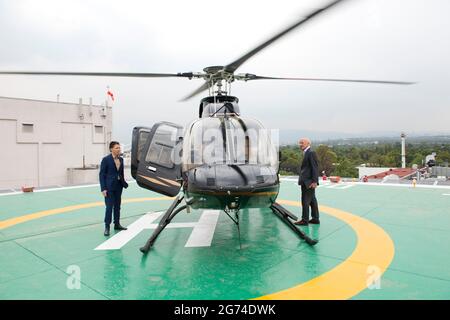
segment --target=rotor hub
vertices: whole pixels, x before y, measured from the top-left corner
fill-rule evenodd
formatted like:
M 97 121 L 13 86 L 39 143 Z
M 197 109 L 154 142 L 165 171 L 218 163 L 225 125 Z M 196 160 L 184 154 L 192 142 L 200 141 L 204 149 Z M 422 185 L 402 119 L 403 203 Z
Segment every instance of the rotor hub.
M 215 74 L 219 72 L 224 70 L 224 66 L 211 66 L 204 68 L 203 71 L 208 74 Z

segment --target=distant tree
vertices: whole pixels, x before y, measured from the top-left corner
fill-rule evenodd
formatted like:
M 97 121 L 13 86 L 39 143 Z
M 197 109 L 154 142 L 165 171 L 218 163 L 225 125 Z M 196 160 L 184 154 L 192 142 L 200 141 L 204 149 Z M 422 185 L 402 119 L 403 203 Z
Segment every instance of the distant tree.
M 390 150 L 384 157 L 384 161 L 383 166 L 390 167 L 400 167 L 401 165 L 401 153 L 395 150 Z
M 382 156 L 378 154 L 373 154 L 369 159 L 369 165 L 375 167 L 381 167 L 383 162 Z
M 280 163 L 280 171 L 286 172 L 294 175 L 298 174 L 298 170 L 300 165 L 300 163 L 297 159 L 293 158 L 290 158 L 286 159 Z
M 350 177 L 357 177 L 357 171 L 356 167 L 365 162 L 368 166 L 385 167 L 397 167 L 401 166 L 401 145 L 397 142 L 385 142 L 363 144 L 359 143 L 343 143 L 320 145 L 315 148 L 319 162 L 319 171 L 324 171 L 329 175 L 338 175 Z M 407 166 L 410 167 L 414 164 L 421 165 L 426 156 L 436 151 L 436 162 L 440 165 L 445 165 L 450 162 L 450 144 L 448 140 L 433 142 L 431 141 L 408 143 L 406 147 L 406 154 Z M 302 153 L 297 145 L 281 146 L 280 171 L 296 175 L 303 157 Z
M 319 175 L 323 170 L 328 175 L 329 175 L 333 172 L 334 166 L 333 164 L 337 161 L 337 157 L 336 153 L 331 150 L 331 148 L 325 145 L 319 145 L 315 150 L 317 155 L 319 166 Z
M 348 159 L 353 163 L 361 163 L 362 161 L 362 159 L 360 155 L 360 148 L 358 147 L 352 146 L 349 150 L 346 157 Z
M 360 156 L 361 160 L 360 163 L 364 163 L 368 161 L 370 156 L 370 151 L 365 149 L 364 147 L 364 149 L 360 150 Z
M 355 178 L 358 177 L 358 171 L 356 167 L 347 159 L 339 159 L 339 163 L 335 169 L 333 174 L 339 176 L 344 177 L 351 177 Z
M 411 167 L 412 165 L 416 164 L 420 167 L 421 167 L 425 158 L 422 154 L 418 153 L 416 153 L 413 159 L 409 163 Z
M 441 151 L 437 152 L 436 159 L 438 163 L 444 165 L 446 163 L 450 163 L 450 151 L 449 151 L 443 150 L 445 151 Z
M 283 146 L 285 147 L 280 147 L 280 151 L 281 155 L 280 161 L 282 162 L 290 158 L 296 159 L 298 161 L 300 158 L 300 152 L 298 147 L 296 148 L 293 147 L 295 146 Z

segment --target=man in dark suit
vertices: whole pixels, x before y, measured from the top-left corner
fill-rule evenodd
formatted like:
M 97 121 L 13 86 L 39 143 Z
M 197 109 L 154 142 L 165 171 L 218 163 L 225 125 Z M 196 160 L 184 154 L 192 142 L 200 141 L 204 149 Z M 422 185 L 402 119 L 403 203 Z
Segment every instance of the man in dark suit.
M 311 148 L 311 141 L 307 138 L 303 138 L 299 140 L 299 145 L 303 153 L 303 160 L 301 165 L 298 184 L 301 186 L 302 215 L 302 219 L 293 223 L 300 225 L 308 225 L 308 223 L 315 224 L 320 224 L 319 216 L 318 203 L 315 194 L 315 190 L 319 184 L 318 165 L 317 155 Z M 312 219 L 309 221 L 309 207 L 311 207 L 311 211 Z
M 100 183 L 101 191 L 105 199 L 106 208 L 105 213 L 105 227 L 104 236 L 110 236 L 110 225 L 112 221 L 112 214 L 114 211 L 114 230 L 128 230 L 120 225 L 120 216 L 121 196 L 123 188 L 127 188 L 128 185 L 124 178 L 124 170 L 123 159 L 120 155 L 120 144 L 116 141 L 112 141 L 109 146 L 110 151 L 111 153 L 103 158 L 101 162 L 99 177 Z

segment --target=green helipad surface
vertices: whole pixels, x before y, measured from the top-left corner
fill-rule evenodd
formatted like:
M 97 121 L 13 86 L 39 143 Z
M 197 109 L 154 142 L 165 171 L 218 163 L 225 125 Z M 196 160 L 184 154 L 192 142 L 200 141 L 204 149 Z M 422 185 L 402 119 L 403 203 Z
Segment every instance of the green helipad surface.
M 349 184 L 335 187 L 321 186 L 317 192 L 320 205 L 338 209 L 354 216 L 363 218 L 358 230 L 347 221 L 322 211 L 320 226 L 303 227 L 304 231 L 321 241 L 313 248 L 300 241 L 270 210 L 245 210 L 241 212 L 241 250 L 236 227 L 224 213 L 220 213 L 217 223 L 197 230 L 197 242 L 191 242 L 196 224 L 210 212 L 195 211 L 180 214 L 173 220 L 174 228 L 166 229 L 159 237 L 150 253 L 144 258 L 139 249 L 153 231 L 148 229 L 137 232 L 117 250 L 95 250 L 99 245 L 107 246 L 103 232 L 103 212 L 102 199 L 97 187 L 90 187 L 0 196 L 0 299 L 252 299 L 295 288 L 304 283 L 302 298 L 311 290 L 323 298 L 338 297 L 357 299 L 450 299 L 450 190 L 443 189 L 356 185 Z M 134 199 L 122 205 L 122 225 L 139 224 L 147 213 L 164 210 L 170 203 L 169 199 L 139 188 L 136 184 L 130 184 L 130 188 L 124 191 L 123 200 Z M 382 266 L 370 265 L 368 261 L 352 261 L 354 252 L 367 249 L 380 248 L 377 252 L 367 252 L 377 259 L 388 261 L 386 271 Z M 386 243 L 377 243 L 377 237 L 371 234 L 365 223 L 378 226 L 386 238 L 392 240 L 394 250 L 392 262 L 384 250 Z M 300 192 L 294 181 L 283 181 L 279 200 L 298 201 Z M 325 278 L 335 286 L 320 289 L 319 280 Z M 379 282 L 371 280 L 379 266 L 381 275 Z M 213 235 L 210 243 L 202 237 L 202 230 Z M 353 267 L 365 270 L 365 274 L 352 273 Z M 288 206 L 296 215 L 300 212 L 298 207 Z M 113 231 L 110 239 L 121 240 Z M 339 279 L 336 274 L 347 277 Z M 352 285 L 357 289 L 347 289 Z

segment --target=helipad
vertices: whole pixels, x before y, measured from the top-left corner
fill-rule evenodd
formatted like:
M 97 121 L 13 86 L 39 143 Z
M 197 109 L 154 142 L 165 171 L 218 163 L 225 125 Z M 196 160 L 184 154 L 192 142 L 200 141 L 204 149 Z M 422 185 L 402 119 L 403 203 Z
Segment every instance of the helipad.
M 320 241 L 314 248 L 299 240 L 270 210 L 249 210 L 241 212 L 241 250 L 236 227 L 224 213 L 197 211 L 179 214 L 174 220 L 172 226 L 162 233 L 146 257 L 137 249 L 147 240 L 159 218 L 159 213 L 170 204 L 170 200 L 130 184 L 123 197 L 122 222 L 130 227 L 128 231 L 114 234 L 108 239 L 103 236 L 103 202 L 97 186 L 0 196 L 0 299 L 450 299 L 450 204 L 449 189 L 358 185 L 349 184 L 321 186 L 317 191 L 321 212 L 321 226 L 303 227 L 304 231 Z M 299 190 L 294 181 L 283 181 L 278 201 L 298 215 Z

